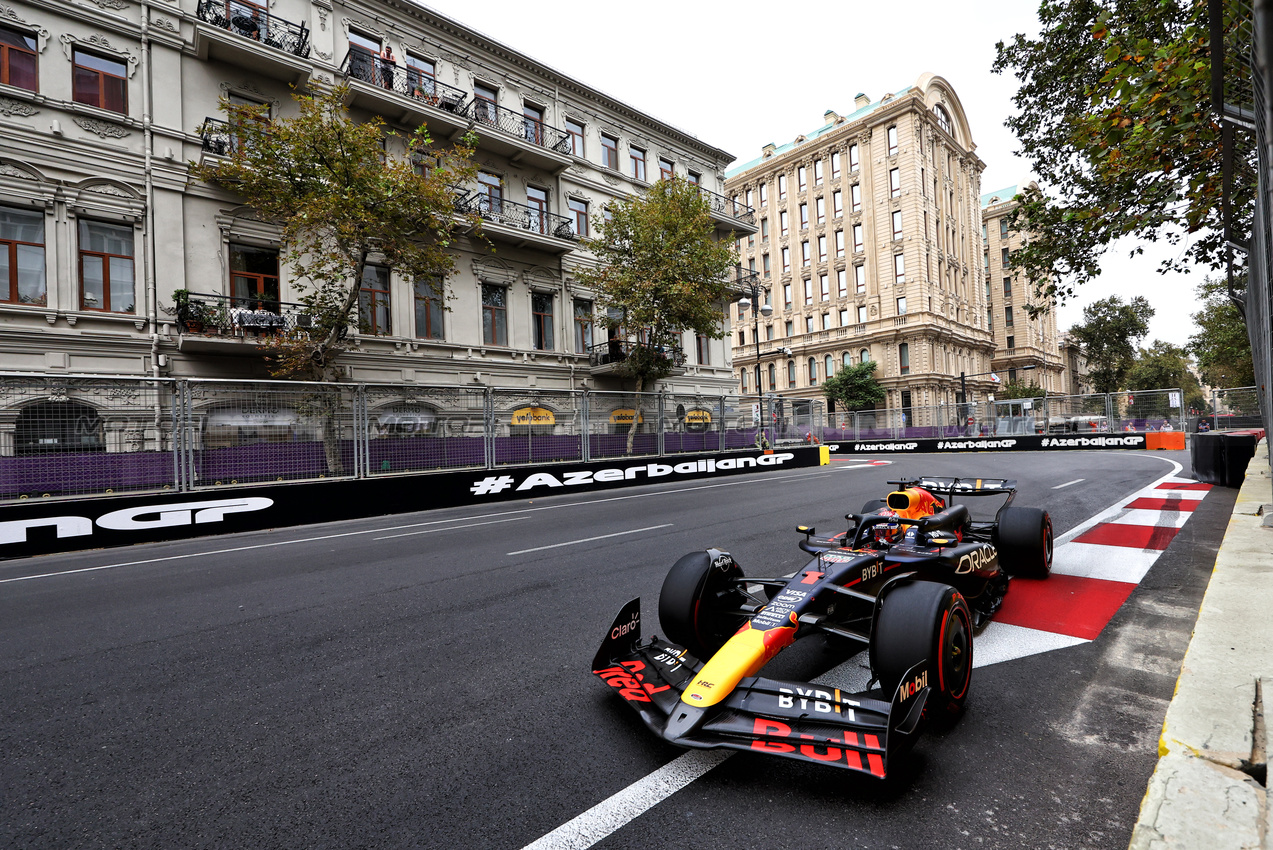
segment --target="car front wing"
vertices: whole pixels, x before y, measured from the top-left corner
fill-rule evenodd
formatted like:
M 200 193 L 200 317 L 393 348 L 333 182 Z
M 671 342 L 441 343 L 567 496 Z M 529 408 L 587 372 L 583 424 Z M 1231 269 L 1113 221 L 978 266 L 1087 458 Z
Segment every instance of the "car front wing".
M 640 601 L 639 597 L 623 607 L 594 659 L 593 673 L 620 695 L 652 731 L 672 743 L 690 748 L 726 748 L 756 752 L 862 772 L 883 779 L 890 757 L 906 750 L 920 732 L 923 709 L 929 693 L 927 672 L 922 664 L 909 671 L 889 701 L 813 683 L 789 682 L 757 676 L 743 678 L 726 698 L 708 710 L 687 704 L 680 697 L 704 663 L 679 646 L 659 639 L 640 640 Z

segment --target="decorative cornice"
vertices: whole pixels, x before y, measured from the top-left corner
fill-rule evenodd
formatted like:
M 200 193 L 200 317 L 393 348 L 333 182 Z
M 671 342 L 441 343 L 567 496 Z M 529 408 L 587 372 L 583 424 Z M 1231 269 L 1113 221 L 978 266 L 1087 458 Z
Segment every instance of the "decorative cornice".
M 130 135 L 130 131 L 119 125 L 91 118 L 75 117 L 73 121 L 76 125 L 87 131 L 95 134 L 102 138 L 123 138 Z
M 35 114 L 39 111 L 33 106 L 27 102 L 5 97 L 0 97 L 0 114 L 7 116 L 14 116 L 27 117 Z
M 63 46 L 63 51 L 68 60 L 73 60 L 73 48 L 78 44 L 86 44 L 99 51 L 114 55 L 124 61 L 128 67 L 128 77 L 132 78 L 135 74 L 138 66 L 138 57 L 128 50 L 123 50 L 113 47 L 107 38 L 98 34 L 93 34 L 83 39 L 68 33 L 64 33 L 58 37 Z
M 121 10 L 126 8 L 130 5 L 122 0 L 88 0 L 101 8 L 106 9 Z

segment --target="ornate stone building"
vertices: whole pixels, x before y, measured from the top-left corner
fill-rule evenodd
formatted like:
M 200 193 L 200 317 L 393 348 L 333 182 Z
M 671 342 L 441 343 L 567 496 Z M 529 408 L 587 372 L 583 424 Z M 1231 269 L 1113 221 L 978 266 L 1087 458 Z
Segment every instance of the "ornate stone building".
M 1018 186 L 1012 186 L 985 194 L 981 197 L 984 242 L 983 269 L 987 283 L 987 322 L 994 334 L 995 350 L 992 367 L 1004 382 L 1020 381 L 1027 384 L 1036 384 L 1051 394 L 1066 393 L 1071 383 L 1067 377 L 1062 348 L 1062 341 L 1057 331 L 1055 308 L 1032 319 L 1028 308 L 1037 301 L 1032 283 L 1018 274 L 1009 275 L 1006 271 L 1010 254 L 1024 243 L 1024 235 L 1008 228 L 1008 218 L 1018 204 L 1013 200 L 1018 193 Z
M 735 372 L 742 391 L 803 397 L 820 396 L 820 383 L 842 366 L 869 359 L 880 363 L 876 375 L 887 391 L 887 408 L 904 410 L 957 403 L 963 371 L 971 396 L 980 400 L 995 387 L 989 377 L 995 345 L 987 320 L 989 304 L 982 258 L 980 175 L 983 169 L 962 104 L 947 80 L 925 73 L 915 84 L 873 100 L 859 93 L 848 116 L 827 111 L 824 125 L 781 146 L 766 145 L 760 158 L 729 170 L 726 188 L 740 204 L 756 207 L 759 231 L 740 240 L 742 262 L 758 273 L 772 317 L 731 308 Z
M 712 201 L 721 234 L 753 232 L 752 213 L 728 202 L 722 173 L 732 156 L 458 23 L 406 0 L 10 0 L 0 8 L 0 371 L 142 376 L 267 377 L 257 345 L 260 334 L 308 326 L 299 290 L 279 255 L 274 231 L 222 189 L 191 181 L 186 163 L 223 154 L 234 137 L 218 122 L 220 98 L 267 105 L 274 116 L 293 114 L 289 86 L 321 88 L 348 82 L 353 116 L 379 115 L 403 132 L 424 124 L 441 141 L 476 128 L 481 180 L 457 192 L 457 204 L 482 213 L 491 245 L 461 236 L 444 311 L 433 292 L 378 265 L 365 277 L 362 314 L 343 362 L 350 380 L 430 385 L 618 389 L 611 363 L 597 363 L 592 294 L 575 284 L 571 272 L 591 260 L 581 239 L 605 205 L 670 173 L 699 183 Z M 735 387 L 727 343 L 685 339 L 686 363 L 664 385 L 676 392 L 718 393 Z M 177 322 L 178 299 L 200 306 L 200 327 Z

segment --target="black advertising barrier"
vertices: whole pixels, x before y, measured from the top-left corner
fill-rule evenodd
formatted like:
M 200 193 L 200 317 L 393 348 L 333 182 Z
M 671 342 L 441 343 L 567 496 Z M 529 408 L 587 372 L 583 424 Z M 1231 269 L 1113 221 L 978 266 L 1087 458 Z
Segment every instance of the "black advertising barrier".
M 1146 439 L 1143 433 L 1121 434 L 1061 435 L 1024 435 L 989 437 L 941 438 L 902 440 L 875 440 L 841 441 L 826 444 L 833 454 L 941 453 L 948 452 L 993 451 L 1145 449 Z
M 72 500 L 25 501 L 0 508 L 0 558 L 20 557 L 318 523 L 588 491 L 604 490 L 661 481 L 691 480 L 743 473 L 819 466 L 819 449 L 800 447 L 765 454 L 757 451 L 671 457 L 610 459 L 596 462 L 387 476 L 382 478 L 315 481 Z
M 1194 472 L 1200 481 L 1226 487 L 1239 488 L 1243 483 L 1247 465 L 1254 455 L 1257 444 L 1264 436 L 1261 430 L 1199 433 L 1191 435 L 1191 461 Z

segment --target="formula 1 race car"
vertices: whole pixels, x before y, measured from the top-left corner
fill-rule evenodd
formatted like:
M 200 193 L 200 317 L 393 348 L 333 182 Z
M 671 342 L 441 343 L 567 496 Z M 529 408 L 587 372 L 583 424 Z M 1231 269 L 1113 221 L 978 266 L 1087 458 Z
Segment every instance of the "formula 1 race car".
M 953 722 L 961 713 L 970 692 L 974 634 L 1000 607 L 1012 575 L 1046 579 L 1052 566 L 1053 536 L 1049 514 L 1041 509 L 1012 506 L 1017 482 L 999 479 L 926 478 L 890 481 L 898 489 L 847 518 L 848 531 L 820 539 L 813 528 L 801 526 L 799 547 L 814 557 L 788 578 L 747 578 L 731 554 L 715 548 L 686 554 L 673 565 L 661 588 L 658 615 L 667 639 L 641 640 L 640 598 L 623 607 L 593 660 L 593 673 L 618 692 L 652 730 L 671 743 L 687 747 L 749 750 L 856 770 L 883 778 L 890 758 L 907 751 L 928 723 Z M 868 648 L 872 678 L 865 693 L 846 694 L 832 687 L 760 677 L 761 668 L 797 638 L 817 633 L 849 648 L 851 654 Z M 993 521 L 974 521 L 966 504 L 952 504 L 953 497 L 1004 496 Z

